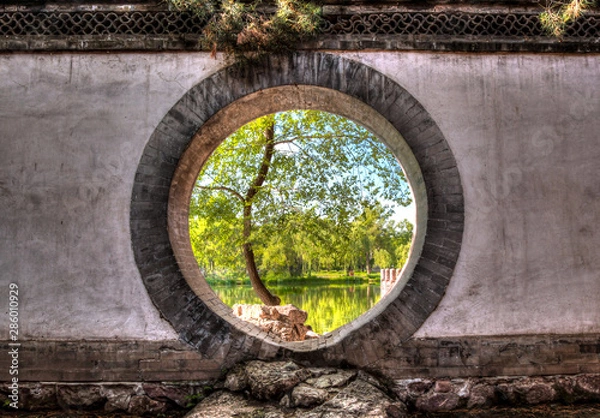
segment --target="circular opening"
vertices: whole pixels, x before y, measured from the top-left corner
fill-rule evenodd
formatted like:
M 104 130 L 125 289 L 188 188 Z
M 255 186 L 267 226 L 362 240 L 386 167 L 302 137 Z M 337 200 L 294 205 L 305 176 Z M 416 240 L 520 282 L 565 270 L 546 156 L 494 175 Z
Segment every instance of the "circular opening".
M 388 353 L 410 338 L 436 308 L 445 292 L 460 254 L 464 224 L 464 201 L 460 176 L 454 156 L 440 129 L 420 103 L 396 82 L 366 65 L 333 54 L 298 52 L 285 56 L 273 56 L 244 73 L 230 67 L 216 72 L 188 91 L 166 114 L 150 137 L 138 164 L 133 187 L 130 217 L 132 248 L 141 277 L 151 299 L 164 318 L 168 320 L 184 342 L 194 347 L 206 358 L 225 368 L 248 358 L 268 359 L 287 358 L 323 365 L 351 364 L 361 367 L 385 359 Z M 407 175 L 416 205 L 416 218 L 413 245 L 399 282 L 383 300 L 361 317 L 321 338 L 295 343 L 282 343 L 271 338 L 257 327 L 241 321 L 231 314 L 231 309 L 221 302 L 199 272 L 198 264 L 191 249 L 189 233 L 189 203 L 195 181 L 205 161 L 222 141 L 242 125 L 264 115 L 294 109 L 311 109 L 322 110 L 346 117 L 362 125 L 382 140 L 399 160 Z
M 314 86 L 279 86 L 251 94 L 218 111 L 196 134 L 180 161 L 172 183 L 169 201 L 169 233 L 175 254 L 186 281 L 198 296 L 220 315 L 234 326 L 244 328 L 240 320 L 232 314 L 231 308 L 222 303 L 208 284 L 204 275 L 199 268 L 190 243 L 189 228 L 189 205 L 194 185 L 202 168 L 221 143 L 237 131 L 240 127 L 258 118 L 278 112 L 285 112 L 298 109 L 323 111 L 355 122 L 382 142 L 404 169 L 415 203 L 416 220 L 413 230 L 414 238 L 408 258 L 396 280 L 396 284 L 379 303 L 362 316 L 328 334 L 327 337 L 339 338 L 379 314 L 405 285 L 414 269 L 423 245 L 426 227 L 427 195 L 419 167 L 412 152 L 400 134 L 386 119 L 373 109 L 358 100 L 337 91 Z
M 222 301 L 232 309 L 235 315 L 279 336 L 286 341 L 300 341 L 328 333 L 357 318 L 376 304 L 395 284 L 396 274 L 407 261 L 412 239 L 414 210 L 409 186 L 397 159 L 378 138 L 365 128 L 344 117 L 317 110 L 294 110 L 263 116 L 241 127 L 223 141 L 203 166 L 192 193 L 189 222 L 191 245 L 202 274 Z M 295 307 L 261 308 L 249 305 L 280 305 Z M 308 316 L 296 311 L 296 307 L 306 312 Z

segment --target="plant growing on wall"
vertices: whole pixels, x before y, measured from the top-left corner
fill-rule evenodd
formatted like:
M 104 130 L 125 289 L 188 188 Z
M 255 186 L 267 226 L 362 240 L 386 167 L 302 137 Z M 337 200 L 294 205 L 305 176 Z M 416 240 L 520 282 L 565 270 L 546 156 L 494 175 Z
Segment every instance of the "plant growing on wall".
M 594 0 L 571 0 L 567 2 L 555 2 L 551 1 L 545 9 L 545 11 L 540 14 L 540 21 L 545 31 L 554 36 L 562 36 L 565 32 L 567 25 L 582 16 L 583 13 L 595 4 Z
M 222 51 L 228 56 L 239 62 L 255 61 L 269 54 L 293 51 L 299 42 L 309 39 L 317 34 L 321 20 L 321 8 L 312 2 L 303 0 L 275 0 L 272 8 L 258 0 L 251 1 L 221 0 L 168 0 L 177 10 L 187 10 L 196 14 L 207 22 L 204 30 L 203 47 L 211 50 L 214 55 L 218 51 Z

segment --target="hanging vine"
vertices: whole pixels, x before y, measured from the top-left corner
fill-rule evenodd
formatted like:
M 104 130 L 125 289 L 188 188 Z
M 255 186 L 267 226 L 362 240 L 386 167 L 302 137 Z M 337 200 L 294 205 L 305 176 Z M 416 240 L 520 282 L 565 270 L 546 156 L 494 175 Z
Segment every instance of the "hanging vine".
M 211 50 L 214 56 L 217 51 L 222 51 L 229 57 L 240 63 L 259 60 L 266 55 L 290 51 L 296 48 L 298 43 L 312 38 L 318 33 L 321 22 L 321 7 L 311 2 L 303 0 L 275 0 L 268 9 L 261 0 L 248 1 L 226 0 L 168 0 L 176 9 L 190 11 L 207 21 L 203 34 L 202 47 Z
M 595 0 L 571 0 L 566 2 L 558 1 L 552 1 L 545 7 L 545 11 L 540 14 L 540 21 L 544 29 L 548 34 L 559 37 L 564 35 L 568 24 L 574 21 L 583 15 L 587 10 L 595 5 Z
M 177 10 L 192 12 L 206 21 L 201 42 L 203 48 L 211 51 L 213 56 L 219 51 L 224 52 L 226 56 L 239 63 L 259 60 L 265 56 L 276 53 L 288 52 L 297 48 L 298 43 L 311 39 L 318 34 L 322 22 L 320 5 L 308 0 L 272 0 L 267 2 L 259 0 L 166 0 Z M 549 0 L 539 18 L 542 26 L 548 35 L 559 37 L 563 36 L 569 24 L 576 20 L 596 4 L 595 0 Z

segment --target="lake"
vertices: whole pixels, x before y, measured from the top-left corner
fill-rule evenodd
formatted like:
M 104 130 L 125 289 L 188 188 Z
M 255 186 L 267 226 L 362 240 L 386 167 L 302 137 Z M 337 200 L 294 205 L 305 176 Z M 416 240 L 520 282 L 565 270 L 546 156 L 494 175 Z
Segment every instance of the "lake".
M 372 308 L 380 299 L 380 284 L 370 284 L 365 281 L 354 281 L 350 279 L 345 281 L 311 280 L 300 280 L 296 282 L 284 282 L 283 284 L 267 283 L 269 290 L 281 298 L 283 304 L 292 304 L 299 308 L 308 312 L 308 318 L 306 324 L 311 326 L 314 332 L 322 334 L 332 331 L 348 323 Z M 246 304 L 257 304 L 261 303 L 254 293 L 250 284 L 240 285 L 228 285 L 210 284 L 213 289 L 225 304 L 232 306 L 237 303 Z

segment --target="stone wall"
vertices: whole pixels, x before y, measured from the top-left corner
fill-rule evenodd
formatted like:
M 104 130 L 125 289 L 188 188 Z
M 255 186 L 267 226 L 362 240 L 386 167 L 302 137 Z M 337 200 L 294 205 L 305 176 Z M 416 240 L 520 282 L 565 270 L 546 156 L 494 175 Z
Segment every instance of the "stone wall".
M 389 355 L 385 360 L 369 365 L 364 369 L 389 379 L 428 378 L 466 378 L 472 376 L 492 377 L 497 376 L 533 376 L 600 373 L 600 337 L 597 333 L 585 336 L 551 335 L 496 337 L 431 338 L 414 338 L 397 347 L 388 347 Z M 20 360 L 22 367 L 22 382 L 164 382 L 169 381 L 192 382 L 206 382 L 218 379 L 227 368 L 223 368 L 224 356 L 202 354 L 180 341 L 100 340 L 77 341 L 39 340 L 23 342 L 20 352 Z M 249 349 L 249 358 L 268 359 L 268 355 L 258 346 Z M 9 370 L 10 358 L 3 355 L 0 359 L 0 370 Z M 308 354 L 300 363 L 307 365 L 318 365 Z M 358 359 L 350 357 L 342 365 L 355 365 Z M 10 349 L 8 343 L 3 343 L 0 347 L 4 353 Z
M 192 298 L 173 303 L 172 313 L 162 311 L 157 298 L 169 299 L 171 289 L 159 286 L 151 299 L 151 282 L 144 283 L 132 246 L 131 218 L 134 184 L 144 184 L 143 174 L 137 172 L 152 136 L 180 125 L 164 126 L 160 122 L 193 87 L 218 76 L 227 64 L 204 53 L 120 53 L 0 54 L 0 306 L 8 312 L 8 283 L 18 283 L 22 381 L 93 382 L 187 381 L 213 379 L 234 359 L 293 357 L 297 360 L 342 363 L 385 372 L 393 378 L 599 373 L 600 293 L 598 248 L 600 244 L 600 191 L 597 180 L 600 94 L 596 87 L 600 61 L 597 54 L 578 55 L 358 52 L 334 54 L 346 69 L 367 67 L 402 87 L 440 131 L 447 146 L 415 153 L 420 160 L 443 148 L 453 155 L 464 202 L 464 228 L 448 282 L 437 288 L 439 300 L 422 310 L 418 302 L 410 306 L 420 313 L 422 321 L 391 336 L 386 325 L 401 326 L 402 310 L 382 321 L 379 312 L 348 331 L 352 338 L 326 352 L 318 346 L 296 351 L 263 340 L 261 334 L 226 323 L 182 316 Z M 191 349 L 187 336 L 174 329 L 173 318 L 219 338 Z M 333 73 L 314 73 L 337 81 L 351 96 L 354 86 Z M 427 227 L 452 234 L 447 225 L 429 217 Z M 148 227 L 166 231 L 167 217 L 148 221 Z M 427 181 L 428 201 L 448 192 L 446 188 L 434 189 Z M 164 248 L 148 247 L 149 256 L 161 264 Z M 425 256 L 444 247 L 444 234 L 435 245 L 424 245 Z M 430 267 L 445 272 L 447 259 L 439 255 Z M 207 300 L 207 316 L 220 311 L 217 301 Z M 156 187 L 167 194 L 172 180 L 165 176 Z M 0 333 L 8 339 L 9 316 L 0 322 Z M 401 132 L 408 140 L 419 137 L 418 130 Z M 407 289 L 427 296 L 427 285 Z M 6 370 L 10 359 L 0 355 L 0 370 Z M 185 282 L 180 284 L 190 298 L 196 297 Z M 154 148 L 156 158 L 164 158 L 166 149 Z M 253 73 L 258 84 L 267 70 Z M 175 129 L 168 132 L 180 137 L 188 134 Z M 206 100 L 216 114 L 219 104 Z M 432 206 L 428 215 L 440 210 L 440 206 Z M 364 344 L 359 351 L 350 340 Z
M 419 339 L 408 341 L 384 364 L 374 365 L 368 370 L 386 383 L 385 391 L 413 411 L 436 412 L 467 408 L 488 408 L 498 406 L 528 406 L 553 403 L 592 403 L 600 401 L 600 346 L 598 336 L 579 337 L 563 336 L 558 340 L 553 336 L 523 336 L 507 338 Z M 185 408 L 216 390 L 235 387 L 224 376 L 234 369 L 223 369 L 218 359 L 203 359 L 199 353 L 183 344 L 171 341 L 153 342 L 125 341 L 115 342 L 99 341 L 79 342 L 47 341 L 26 343 L 21 360 L 27 367 L 23 380 L 19 382 L 20 409 L 35 410 L 65 408 L 153 414 Z M 0 384 L 0 401 L 4 401 L 12 392 L 9 383 Z M 343 374 L 355 375 L 357 370 L 344 368 Z M 313 371 L 315 364 L 307 359 L 305 366 Z M 0 367 L 7 370 L 9 365 L 2 361 Z M 0 349 L 7 351 L 10 347 L 3 345 Z M 328 374 L 336 370 L 328 368 Z

